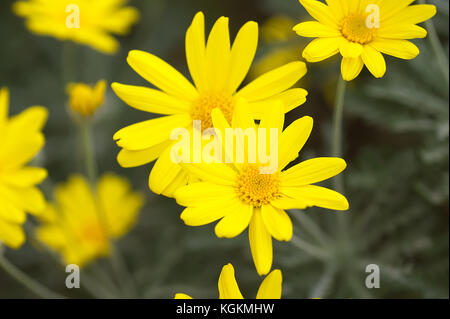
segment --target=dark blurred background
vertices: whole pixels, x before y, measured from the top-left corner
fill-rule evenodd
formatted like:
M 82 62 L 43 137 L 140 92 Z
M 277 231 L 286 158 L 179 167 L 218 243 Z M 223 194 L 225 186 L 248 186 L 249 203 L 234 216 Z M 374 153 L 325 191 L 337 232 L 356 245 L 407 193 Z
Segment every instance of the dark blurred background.
M 351 247 L 343 252 L 335 239 L 338 213 L 317 209 L 290 212 L 294 223 L 295 243 L 274 243 L 274 268 L 283 269 L 283 298 L 449 298 L 449 241 L 448 232 L 449 164 L 449 127 L 448 84 L 442 75 L 428 39 L 414 41 L 422 51 L 415 60 L 407 61 L 386 57 L 388 70 L 384 79 L 376 80 L 365 70 L 358 79 L 350 84 L 345 103 L 345 157 L 349 168 L 344 172 L 347 197 L 351 207 L 346 216 Z M 249 250 L 247 232 L 232 240 L 215 238 L 212 225 L 194 228 L 185 226 L 179 218 L 182 209 L 172 200 L 151 193 L 146 184 L 151 165 L 129 169 L 121 168 L 115 160 L 118 150 L 111 138 L 117 129 L 152 116 L 127 106 L 108 89 L 105 103 L 95 118 L 95 143 L 100 172 L 114 171 L 130 179 L 135 189 L 141 189 L 146 195 L 146 204 L 141 212 L 138 225 L 118 243 L 138 286 L 139 296 L 145 298 L 172 298 L 175 292 L 184 292 L 198 298 L 217 298 L 217 279 L 223 265 L 230 262 L 235 266 L 237 279 L 244 296 L 254 299 L 261 280 L 256 273 Z M 76 67 L 70 76 L 73 81 L 94 82 L 102 78 L 127 84 L 148 85 L 126 63 L 127 52 L 132 49 L 146 50 L 161 57 L 187 75 L 184 46 L 185 32 L 195 13 L 201 10 L 205 13 L 208 33 L 217 17 L 229 16 L 232 38 L 246 21 L 255 20 L 262 26 L 269 22 L 260 41 L 255 66 L 250 77 L 259 73 L 269 61 L 273 66 L 301 58 L 301 49 L 310 41 L 289 32 L 274 37 L 269 34 L 275 28 L 311 19 L 296 0 L 233 0 L 223 1 L 201 0 L 135 0 L 130 3 L 141 11 L 141 19 L 128 36 L 120 38 L 121 50 L 117 55 L 106 56 L 87 47 L 77 46 L 71 58 Z M 50 200 L 54 183 L 65 181 L 70 174 L 83 171 L 80 148 L 76 130 L 67 112 L 64 78 L 64 42 L 32 34 L 24 27 L 24 21 L 11 13 L 12 0 L 0 2 L 0 85 L 11 89 L 11 114 L 16 114 L 30 105 L 45 105 L 51 113 L 45 131 L 48 142 L 36 161 L 48 169 L 49 177 L 42 187 Z M 301 159 L 331 155 L 331 122 L 335 85 L 339 75 L 339 62 L 337 58 L 316 64 L 308 64 L 308 75 L 298 84 L 309 91 L 308 103 L 288 113 L 288 123 L 304 115 L 314 116 L 315 124 L 311 137 L 300 155 Z M 7 257 L 30 276 L 68 297 L 92 297 L 85 289 L 66 290 L 64 268 L 36 243 L 32 236 L 34 222 L 31 217 L 26 226 L 29 231 L 27 244 L 18 251 L 6 250 Z M 449 2 L 445 0 L 429 1 L 438 6 L 439 13 L 433 20 L 448 57 Z M 36 297 L 0 270 L 0 298 L 32 298 Z M 367 290 L 365 266 L 376 263 L 381 269 L 381 288 Z M 107 261 L 101 260 L 82 272 L 81 284 L 83 288 L 83 272 L 104 274 L 104 282 L 116 281 Z

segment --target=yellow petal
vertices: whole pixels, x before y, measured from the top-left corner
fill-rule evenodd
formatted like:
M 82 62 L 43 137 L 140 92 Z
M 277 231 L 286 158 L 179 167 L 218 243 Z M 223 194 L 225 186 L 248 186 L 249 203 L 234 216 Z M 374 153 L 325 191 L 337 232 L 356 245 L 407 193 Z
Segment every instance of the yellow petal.
M 129 64 L 138 74 L 151 83 L 165 92 L 181 99 L 182 100 L 193 100 L 199 96 L 194 86 L 180 73 L 171 66 L 159 58 L 149 53 L 132 49 L 129 53 L 127 60 Z
M 266 73 L 262 75 L 250 83 L 238 92 L 236 96 L 245 98 L 249 102 L 256 101 L 272 97 L 288 89 L 296 83 L 301 78 L 306 74 L 307 70 L 305 63 L 297 61 L 296 62 L 292 62 Z
M 306 200 L 291 198 L 281 195 L 282 196 L 274 200 L 272 200 L 270 204 L 275 207 L 283 210 L 294 209 L 306 209 L 306 208 L 311 206 Z
M 309 62 L 318 62 L 326 59 L 333 56 L 338 53 L 341 45 L 346 40 L 341 37 L 336 37 L 332 38 L 321 38 L 315 39 L 309 43 L 303 51 L 302 56 Z
M 190 296 L 182 293 L 176 293 L 174 297 L 174 299 L 194 299 Z
M 17 224 L 4 221 L 0 218 L 0 242 L 4 243 L 11 248 L 16 249 L 21 247 L 25 241 L 25 234 L 21 226 Z
M 206 55 L 205 40 L 205 21 L 203 12 L 198 12 L 195 16 L 190 27 L 188 29 L 186 33 L 186 56 L 189 69 L 193 80 L 195 84 L 199 91 L 204 91 L 207 86 L 206 73 L 206 66 L 205 59 Z
M 233 44 L 231 51 L 231 63 L 230 76 L 226 90 L 227 92 L 234 93 L 243 81 L 245 78 L 252 64 L 256 51 L 258 43 L 258 23 L 251 21 L 249 21 L 240 29 Z
M 120 99 L 121 99 L 127 104 L 132 107 L 142 111 L 160 114 L 168 114 L 189 113 L 190 109 L 190 105 L 187 101 L 181 100 L 158 90 L 144 87 L 130 85 L 126 85 L 118 83 L 112 83 L 111 87 Z
M 306 116 L 295 121 L 285 129 L 280 138 L 279 153 L 279 170 L 283 169 L 285 166 L 298 157 L 298 154 L 308 139 L 311 133 L 313 125 L 313 118 Z
M 5 186 L 0 183 L 0 193 L 3 193 L 4 197 L 9 199 L 13 204 L 26 211 L 34 214 L 38 214 L 45 209 L 46 202 L 44 197 L 42 193 L 38 188 L 34 187 L 28 187 L 24 188 L 20 187 Z
M 149 177 L 149 187 L 154 193 L 158 194 L 162 194 L 177 178 L 179 174 L 186 174 L 182 172 L 182 168 L 179 164 L 175 164 L 170 158 L 171 148 L 167 147 L 162 153 L 154 165 Z
M 293 29 L 299 36 L 306 37 L 337 37 L 341 36 L 341 32 L 336 28 L 334 28 L 316 21 L 310 21 L 306 22 L 303 22 L 295 26 Z
M 146 149 L 137 151 L 134 151 L 123 149 L 118 153 L 117 159 L 118 163 L 123 167 L 127 168 L 141 166 L 153 161 L 159 157 L 162 153 L 162 152 L 168 148 L 172 145 L 172 141 L 167 141 L 162 143 L 161 143 Z
M 345 58 L 358 58 L 361 54 L 363 50 L 363 46 L 361 44 L 348 41 L 342 41 L 340 48 L 340 51 L 341 55 Z
M 212 206 L 211 204 L 217 204 L 219 202 L 231 202 L 235 199 L 237 199 L 236 191 L 233 187 L 206 182 L 195 182 L 197 183 L 192 183 L 179 189 L 175 194 L 175 198 L 178 204 L 187 207 L 191 206 L 198 207 L 209 205 L 208 207 Z
M 382 54 L 371 46 L 372 45 L 365 45 L 362 53 L 361 57 L 368 70 L 377 78 L 379 78 L 383 77 L 386 72 L 386 63 L 384 58 Z
M 219 222 L 216 226 L 215 229 L 216 236 L 219 238 L 234 238 L 240 234 L 246 229 L 249 224 L 253 214 L 253 206 L 237 201 L 237 203 L 233 203 L 233 205 L 229 207 L 229 213 L 224 216 Z
M 6 87 L 0 89 L 0 126 L 7 120 L 9 111 L 9 91 Z
M 43 146 L 45 142 L 44 136 L 40 133 L 33 133 L 23 132 L 25 133 L 15 138 L 7 138 L 6 140 L 0 149 L 0 164 L 4 170 L 15 168 L 19 167 L 27 163 L 40 151 Z
M 403 59 L 414 59 L 419 53 L 418 47 L 409 41 L 405 40 L 397 39 L 376 39 L 369 44 L 376 50 L 382 53 Z
M 9 130 L 11 130 L 16 134 L 22 133 L 24 131 L 41 131 L 48 117 L 48 111 L 45 107 L 41 106 L 33 106 L 28 108 L 19 114 L 15 116 L 11 117 L 9 124 Z
M 256 208 L 249 226 L 249 239 L 251 251 L 256 269 L 259 275 L 263 275 L 268 274 L 270 270 L 272 265 L 273 256 L 272 245 L 272 238 L 270 234 L 266 228 L 262 219 L 261 212 L 260 208 Z
M 250 109 L 252 114 L 255 119 L 260 119 L 271 109 L 274 102 L 279 101 L 284 105 L 284 114 L 303 104 L 306 102 L 306 98 L 308 94 L 306 90 L 299 88 L 293 88 L 276 95 L 271 98 L 260 101 L 256 101 L 249 104 Z
M 279 269 L 275 269 L 265 278 L 260 286 L 257 294 L 256 299 L 281 299 L 282 291 L 282 274 Z
M 364 65 L 364 64 L 361 57 L 357 57 L 359 58 L 343 58 L 341 64 L 341 70 L 342 76 L 345 81 L 350 81 L 356 78 L 360 73 Z
M 300 163 L 281 173 L 281 186 L 300 186 L 312 184 L 323 181 L 337 175 L 346 168 L 346 162 L 340 158 L 315 158 Z
M 225 87 L 230 74 L 231 56 L 230 39 L 228 25 L 228 18 L 224 17 L 220 17 L 215 23 L 209 35 L 206 48 L 206 71 L 209 90 L 218 91 L 223 90 Z
M 171 134 L 174 129 L 188 126 L 192 120 L 188 114 L 178 114 L 176 115 L 165 116 L 158 118 L 149 120 L 128 126 L 116 132 L 113 138 L 117 141 L 118 146 L 131 150 L 143 150 L 169 140 Z
M 219 299 L 244 299 L 241 293 L 235 278 L 234 267 L 230 264 L 228 264 L 223 267 L 219 278 L 218 285 L 219 295 Z
M 312 185 L 306 185 L 308 186 L 292 187 L 280 187 L 280 192 L 289 197 L 309 203 L 308 206 L 315 206 L 334 210 L 338 210 L 343 211 L 348 210 L 349 204 L 346 198 L 342 195 L 332 190 L 323 187 Z
M 279 241 L 290 241 L 292 237 L 293 233 L 293 227 L 292 222 L 290 218 L 285 211 L 274 207 L 271 205 L 263 205 L 261 208 L 261 214 L 264 224 L 269 232 L 273 237 Z
M 409 6 L 401 10 L 397 13 L 389 17 L 382 20 L 383 25 L 404 24 L 417 24 L 425 21 L 433 17 L 436 13 L 436 6 L 432 5 L 424 4 L 415 5 Z
M 227 165 L 223 163 L 209 163 L 211 164 L 204 163 L 200 163 L 196 164 L 192 163 L 193 164 L 182 164 L 183 166 L 189 173 L 203 181 L 211 182 L 222 185 L 234 185 L 237 176 L 237 172 Z
M 47 172 L 45 169 L 36 167 L 24 167 L 16 171 L 2 173 L 0 176 L 0 180 L 2 180 L 6 183 L 13 186 L 22 187 L 26 187 L 33 186 L 43 181 L 47 176 Z
M 419 26 L 411 24 L 396 24 L 391 26 L 381 26 L 378 30 L 377 36 L 381 38 L 396 39 L 403 39 L 407 40 L 408 39 L 425 38 L 428 32 L 423 28 Z
M 330 10 L 328 6 L 323 3 L 319 1 L 313 0 L 300 0 L 300 2 L 312 17 L 322 23 L 332 27 L 337 27 L 339 22 L 337 18 L 333 14 Z
M 0 195 L 0 203 L 1 201 L 0 210 L 0 220 L 3 220 L 2 219 L 6 222 L 14 223 L 18 224 L 22 224 L 25 222 L 26 218 L 26 213 L 16 205 L 7 198 L 2 195 Z

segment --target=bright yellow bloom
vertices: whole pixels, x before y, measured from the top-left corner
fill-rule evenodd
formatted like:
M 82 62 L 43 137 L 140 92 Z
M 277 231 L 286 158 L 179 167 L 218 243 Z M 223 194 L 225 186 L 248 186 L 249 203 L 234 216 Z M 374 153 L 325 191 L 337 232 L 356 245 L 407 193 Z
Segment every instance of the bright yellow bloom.
M 228 264 L 223 267 L 218 281 L 219 299 L 244 299 L 241 293 L 235 277 L 235 272 L 232 264 Z M 257 293 L 256 299 L 281 299 L 282 291 L 282 274 L 280 270 L 276 269 L 271 272 L 262 282 Z M 174 299 L 193 299 L 187 294 L 177 293 Z
M 351 81 L 359 75 L 364 65 L 377 78 L 381 78 L 386 73 L 386 64 L 383 54 L 389 55 L 403 59 L 414 59 L 419 53 L 419 49 L 408 40 L 418 38 L 425 38 L 427 33 L 425 29 L 416 25 L 433 17 L 437 11 L 434 5 L 409 5 L 415 0 L 326 0 L 327 5 L 317 0 L 300 0 L 300 2 L 316 21 L 303 22 L 293 28 L 301 36 L 319 38 L 312 41 L 303 52 L 303 57 L 310 62 L 318 62 L 328 58 L 340 52 L 342 56 L 341 71 L 344 80 Z
M 255 266 L 260 275 L 268 273 L 271 269 L 273 256 L 272 245 L 272 237 L 280 241 L 290 241 L 293 234 L 293 228 L 291 220 L 284 209 L 304 209 L 311 206 L 316 206 L 336 210 L 347 210 L 349 205 L 345 197 L 338 193 L 323 187 L 310 185 L 335 176 L 345 169 L 346 165 L 345 161 L 339 158 L 318 158 L 305 161 L 286 170 L 282 171 L 289 163 L 297 158 L 298 154 L 310 135 L 313 124 L 312 118 L 306 116 L 295 121 L 283 131 L 284 117 L 281 103 L 273 103 L 271 110 L 261 120 L 258 128 L 277 129 L 279 133 L 278 156 L 278 169 L 271 174 L 261 174 L 260 168 L 268 166 L 249 162 L 228 164 L 222 163 L 181 164 L 190 172 L 202 181 L 179 188 L 175 194 L 175 198 L 180 205 L 187 207 L 181 215 L 181 219 L 189 226 L 205 225 L 220 219 L 215 228 L 216 236 L 223 238 L 232 238 L 238 236 L 249 226 L 249 240 Z M 250 115 L 246 103 L 238 103 L 232 123 L 233 128 L 240 128 L 244 130 L 257 127 Z M 212 113 L 215 128 L 224 133 L 229 126 L 221 110 L 215 109 Z M 256 155 L 260 144 L 259 139 L 256 143 Z
M 9 108 L 9 91 L 4 87 L 0 92 L 0 134 L 1 138 L 0 149 L 0 244 L 4 243 L 9 247 L 17 249 L 25 242 L 25 235 L 21 227 L 26 219 L 26 211 L 38 215 L 45 207 L 45 200 L 43 195 L 36 185 L 46 178 L 48 172 L 42 168 L 26 166 L 41 149 L 46 141 L 41 131 L 46 121 L 48 113 L 44 107 L 34 106 L 13 117 L 8 118 Z
M 133 7 L 125 6 L 128 0 L 23 0 L 15 2 L 13 8 L 14 13 L 26 19 L 26 25 L 29 30 L 34 33 L 40 35 L 52 36 L 60 40 L 70 40 L 82 44 L 88 45 L 94 49 L 106 54 L 114 54 L 119 48 L 119 42 L 110 34 L 124 35 L 129 33 L 130 28 L 139 18 L 139 12 Z
M 171 197 L 177 188 L 187 183 L 188 176 L 179 165 L 173 163 L 170 159 L 171 146 L 174 142 L 169 139 L 172 131 L 176 128 L 185 128 L 192 130 L 193 120 L 201 120 L 203 129 L 212 127 L 211 112 L 213 108 L 220 108 L 229 120 L 232 116 L 237 98 L 245 98 L 249 103 L 253 114 L 258 118 L 270 105 L 270 101 L 278 99 L 284 102 L 286 112 L 305 102 L 307 92 L 299 88 L 289 89 L 307 72 L 304 62 L 293 62 L 264 74 L 243 88 L 236 92 L 248 73 L 256 51 L 258 39 L 258 25 L 254 22 L 248 22 L 240 29 L 231 47 L 227 17 L 220 17 L 213 27 L 205 46 L 204 14 L 200 12 L 195 17 L 186 34 L 186 51 L 187 61 L 195 86 L 190 83 L 184 76 L 162 60 L 152 54 L 140 51 L 131 51 L 127 60 L 130 66 L 145 79 L 161 90 L 113 83 L 112 88 L 119 97 L 129 105 L 143 111 L 168 115 L 129 126 L 118 131 L 113 137 L 122 149 L 118 156 L 118 163 L 124 167 L 134 167 L 146 164 L 158 158 L 150 174 L 149 187 L 156 193 Z
M 85 117 L 93 115 L 96 110 L 103 104 L 106 88 L 106 81 L 100 79 L 94 87 L 92 87 L 84 83 L 71 83 L 67 85 L 67 92 L 69 96 L 69 105 L 72 111 Z
M 87 181 L 82 176 L 74 175 L 67 182 L 57 187 L 54 193 L 54 203 L 48 205 L 41 217 L 42 224 L 37 231 L 37 238 L 53 250 L 61 254 L 65 264 L 75 264 L 83 266 L 97 257 L 108 255 L 111 249 L 110 241 L 125 235 L 137 221 L 139 211 L 143 204 L 143 195 L 133 192 L 127 179 L 111 174 L 104 174 L 96 186 L 96 194 L 93 193 Z

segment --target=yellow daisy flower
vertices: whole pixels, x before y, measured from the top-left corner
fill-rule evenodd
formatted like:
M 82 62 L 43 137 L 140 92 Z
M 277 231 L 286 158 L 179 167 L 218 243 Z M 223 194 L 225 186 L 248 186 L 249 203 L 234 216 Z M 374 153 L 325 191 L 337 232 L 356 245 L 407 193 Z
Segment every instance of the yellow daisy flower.
M 139 18 L 139 13 L 134 7 L 126 6 L 127 0 L 22 0 L 14 3 L 13 8 L 14 13 L 26 19 L 26 27 L 33 33 L 40 35 L 52 36 L 60 40 L 70 40 L 78 43 L 87 45 L 98 51 L 107 54 L 112 54 L 118 51 L 119 47 L 119 42 L 110 34 L 124 35 L 129 33 L 130 28 Z
M 419 53 L 419 49 L 408 40 L 426 37 L 427 33 L 425 29 L 416 25 L 433 17 L 437 13 L 434 5 L 409 5 L 415 0 L 326 0 L 327 5 L 317 0 L 299 0 L 312 17 L 317 20 L 300 23 L 293 28 L 300 36 L 317 38 L 308 45 L 303 52 L 303 57 L 309 62 L 318 62 L 340 53 L 342 55 L 341 72 L 344 80 L 351 81 L 359 75 L 364 65 L 377 78 L 382 78 L 386 71 L 386 64 L 383 54 L 389 55 L 403 59 L 414 59 Z
M 125 179 L 110 173 L 102 176 L 98 182 L 94 194 L 84 177 L 77 175 L 73 176 L 65 183 L 56 188 L 54 194 L 55 203 L 49 205 L 40 217 L 42 224 L 37 230 L 36 237 L 43 243 L 53 250 L 61 254 L 65 264 L 76 264 L 82 267 L 95 258 L 108 255 L 111 249 L 110 241 L 125 235 L 134 225 L 137 220 L 139 211 L 143 204 L 143 196 L 130 188 L 129 182 Z
M 235 272 L 233 266 L 229 263 L 223 267 L 218 281 L 219 299 L 244 299 L 241 293 L 235 277 Z M 271 272 L 263 281 L 260 286 L 257 293 L 256 299 L 281 299 L 282 291 L 282 274 L 280 270 L 276 269 Z M 174 299 L 193 299 L 190 296 L 182 293 L 177 293 Z
M 312 118 L 306 116 L 295 121 L 283 131 L 284 115 L 281 103 L 274 103 L 269 111 L 262 118 L 258 128 L 269 129 L 277 129 L 279 133 L 278 156 L 278 168 L 272 174 L 261 174 L 261 169 L 267 165 L 245 162 L 240 164 L 234 159 L 232 164 L 218 163 L 182 164 L 189 172 L 203 181 L 179 188 L 174 195 L 180 205 L 187 207 L 181 214 L 181 218 L 188 226 L 198 226 L 208 224 L 220 219 L 215 228 L 216 235 L 220 238 L 232 238 L 238 236 L 249 226 L 249 240 L 255 266 L 260 275 L 266 274 L 271 270 L 273 256 L 272 245 L 272 237 L 280 241 L 290 241 L 293 234 L 292 222 L 284 209 L 304 209 L 311 206 L 316 206 L 336 210 L 347 210 L 349 205 L 345 197 L 338 193 L 323 187 L 311 185 L 335 176 L 346 168 L 345 160 L 338 158 L 318 158 L 305 161 L 286 170 L 283 170 L 289 163 L 297 158 L 298 154 L 310 135 L 313 124 Z M 243 100 L 237 106 L 233 119 L 232 127 L 244 129 L 251 128 L 257 129 L 246 104 Z M 215 129 L 225 132 L 229 126 L 225 116 L 218 108 L 211 112 Z M 256 154 L 259 154 L 259 138 L 256 143 Z M 225 154 L 232 154 L 229 149 Z
M 258 39 L 258 25 L 254 22 L 248 22 L 240 29 L 231 47 L 228 25 L 228 18 L 224 17 L 219 18 L 213 27 L 205 46 L 204 14 L 200 12 L 195 16 L 186 34 L 186 53 L 187 61 L 195 86 L 190 83 L 184 76 L 168 64 L 152 54 L 140 51 L 130 51 L 127 60 L 130 66 L 145 79 L 161 90 L 113 83 L 112 88 L 119 97 L 129 105 L 143 111 L 168 115 L 129 126 L 118 131 L 113 137 L 122 149 L 118 156 L 118 163 L 124 167 L 134 167 L 146 164 L 158 158 L 150 174 L 149 187 L 153 192 L 171 197 L 178 187 L 186 184 L 188 176 L 179 166 L 170 160 L 170 153 L 172 142 L 169 138 L 174 128 L 187 128 L 192 130 L 193 120 L 200 120 L 203 129 L 212 127 L 211 112 L 213 108 L 220 108 L 228 119 L 231 119 L 237 98 L 245 98 L 249 103 L 253 114 L 258 118 L 270 106 L 270 102 L 276 99 L 282 100 L 285 105 L 285 112 L 305 103 L 307 92 L 299 88 L 290 89 L 306 72 L 306 65 L 302 62 L 293 62 L 262 75 L 240 90 L 236 91 L 248 73 L 256 51 Z
M 45 140 L 42 130 L 48 115 L 46 108 L 39 106 L 34 106 L 13 117 L 8 118 L 9 108 L 9 90 L 3 87 L 0 91 L 0 135 L 2 139 L 0 146 L 0 245 L 3 243 L 12 248 L 18 249 L 25 241 L 25 236 L 22 226 L 26 219 L 26 213 L 39 214 L 45 207 L 45 200 L 43 195 L 36 185 L 43 181 L 47 175 L 47 171 L 42 168 L 26 166 L 40 150 L 44 146 Z
M 106 88 L 106 81 L 101 80 L 93 87 L 84 83 L 69 83 L 66 89 L 69 96 L 69 106 L 71 110 L 75 113 L 80 115 L 86 117 L 93 115 L 98 108 L 103 104 Z

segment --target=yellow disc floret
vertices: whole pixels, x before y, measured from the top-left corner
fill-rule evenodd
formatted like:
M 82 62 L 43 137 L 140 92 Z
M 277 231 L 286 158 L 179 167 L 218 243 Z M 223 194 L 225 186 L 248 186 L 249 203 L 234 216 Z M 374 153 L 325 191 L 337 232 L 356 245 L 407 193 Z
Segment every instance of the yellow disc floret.
M 258 207 L 269 204 L 271 200 L 278 198 L 279 184 L 279 178 L 278 174 L 262 174 L 257 166 L 248 166 L 243 169 L 238 177 L 236 185 L 236 189 L 239 199 L 245 203 Z
M 211 113 L 214 108 L 219 108 L 222 112 L 230 124 L 235 104 L 235 102 L 232 96 L 219 92 L 216 93 L 210 93 L 202 94 L 198 99 L 193 102 L 191 112 L 192 119 L 201 121 L 202 130 L 213 127 L 213 125 L 211 117 Z
M 368 26 L 367 21 L 367 16 L 362 14 L 351 14 L 344 19 L 342 24 L 341 31 L 344 37 L 348 40 L 352 42 L 363 44 L 369 43 L 374 40 L 375 32 L 376 28 Z

